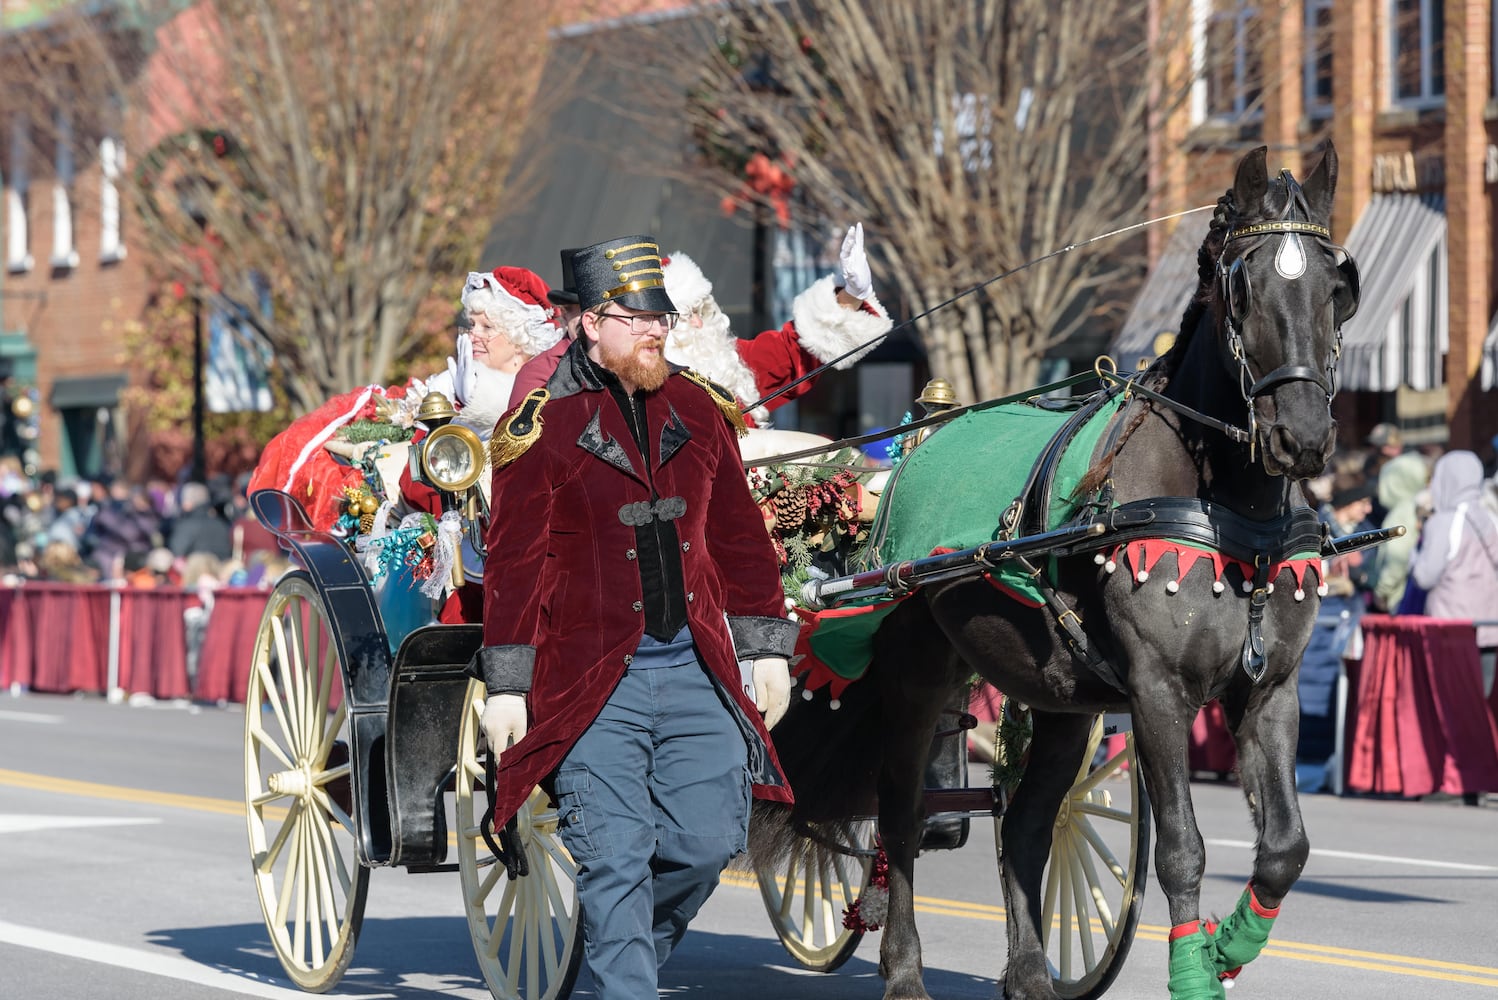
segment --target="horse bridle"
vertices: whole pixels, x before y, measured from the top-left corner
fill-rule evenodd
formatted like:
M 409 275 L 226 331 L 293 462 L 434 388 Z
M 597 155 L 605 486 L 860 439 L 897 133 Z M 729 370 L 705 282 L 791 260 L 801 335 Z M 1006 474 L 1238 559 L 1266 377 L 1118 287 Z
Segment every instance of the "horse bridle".
M 1219 291 L 1223 303 L 1228 349 L 1237 365 L 1239 387 L 1248 415 L 1247 438 L 1252 462 L 1257 441 L 1257 418 L 1254 401 L 1289 382 L 1305 381 L 1314 384 L 1325 393 L 1328 405 L 1336 392 L 1336 368 L 1342 349 L 1342 325 L 1356 313 L 1360 295 L 1360 280 L 1355 260 L 1346 248 L 1333 242 L 1328 227 L 1307 221 L 1282 219 L 1230 228 L 1224 240 L 1217 267 Z M 1306 234 L 1335 258 L 1341 257 L 1336 265 L 1350 289 L 1349 304 L 1334 316 L 1335 339 L 1324 373 L 1306 365 L 1292 364 L 1282 365 L 1255 379 L 1253 374 L 1239 328 L 1250 302 L 1251 286 L 1244 261 L 1267 242 L 1272 235 Z M 1224 265 L 1228 247 L 1234 240 L 1253 239 L 1253 244 Z M 1303 199 L 1299 187 L 1287 173 L 1285 180 L 1292 193 L 1286 204 L 1286 214 Z

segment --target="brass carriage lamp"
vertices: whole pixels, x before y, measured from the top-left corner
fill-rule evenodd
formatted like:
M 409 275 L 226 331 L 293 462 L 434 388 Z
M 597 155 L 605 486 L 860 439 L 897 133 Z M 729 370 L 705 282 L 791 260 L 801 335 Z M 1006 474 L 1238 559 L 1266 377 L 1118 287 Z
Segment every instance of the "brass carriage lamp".
M 932 416 L 956 408 L 958 403 L 953 386 L 943 378 L 937 377 L 930 379 L 916 400 L 923 412 L 923 418 Z M 923 441 L 937 428 L 933 426 L 920 429 L 914 436 L 913 441 L 910 437 L 906 438 L 906 451 Z

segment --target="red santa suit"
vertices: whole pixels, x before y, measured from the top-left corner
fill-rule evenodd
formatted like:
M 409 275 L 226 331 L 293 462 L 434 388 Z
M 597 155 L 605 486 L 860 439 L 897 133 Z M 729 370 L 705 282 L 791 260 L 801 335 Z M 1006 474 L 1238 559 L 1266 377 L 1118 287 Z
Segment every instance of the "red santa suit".
M 845 308 L 837 299 L 836 276 L 828 275 L 797 296 L 792 305 L 792 320 L 778 329 L 765 331 L 750 339 L 739 339 L 731 333 L 729 322 L 712 297 L 712 286 L 694 260 L 678 251 L 664 260 L 665 289 L 682 316 L 666 343 L 666 356 L 670 361 L 694 369 L 736 394 L 742 405 L 749 405 L 853 349 L 864 347 L 834 366 L 844 371 L 874 348 L 871 342 L 890 330 L 893 324 L 881 305 L 872 296 L 858 309 Z M 813 377 L 745 415 L 750 426 L 768 426 L 769 412 L 807 393 L 817 381 Z

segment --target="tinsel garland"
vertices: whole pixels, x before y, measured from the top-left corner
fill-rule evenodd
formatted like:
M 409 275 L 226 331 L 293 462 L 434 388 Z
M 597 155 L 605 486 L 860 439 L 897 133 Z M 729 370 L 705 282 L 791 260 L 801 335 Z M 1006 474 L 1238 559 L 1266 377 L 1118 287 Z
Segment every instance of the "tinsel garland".
M 891 463 L 892 467 L 897 468 L 904 457 L 906 450 L 905 445 L 906 439 L 909 435 L 905 433 L 900 433 L 892 436 L 886 446 L 886 457 Z M 907 410 L 900 421 L 899 426 L 905 426 L 913 422 L 913 414 Z
M 868 884 L 856 901 L 843 911 L 843 927 L 859 932 L 877 931 L 888 918 L 889 872 L 887 856 L 881 843 L 876 841 L 877 849 Z
M 356 544 L 372 583 L 376 583 L 398 566 L 408 567 L 415 579 L 424 580 L 433 576 L 433 561 L 432 552 L 438 536 L 438 523 L 430 514 L 419 512 L 407 516 L 401 522 L 400 526 L 381 535 L 360 537 Z

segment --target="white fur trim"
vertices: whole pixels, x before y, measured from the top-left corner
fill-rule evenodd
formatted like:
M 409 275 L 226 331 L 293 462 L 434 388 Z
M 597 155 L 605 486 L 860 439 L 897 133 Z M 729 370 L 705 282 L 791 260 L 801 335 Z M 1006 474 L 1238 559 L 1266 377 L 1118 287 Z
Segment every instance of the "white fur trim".
M 448 369 L 444 368 L 432 374 L 425 382 L 421 389 L 421 395 L 432 392 L 440 392 L 456 407 L 457 403 L 452 372 Z M 420 399 L 416 401 L 419 408 Z
M 515 374 L 482 367 L 479 371 L 479 379 L 472 399 L 460 409 L 455 422 L 474 430 L 483 441 L 489 440 L 496 425 L 509 409 L 509 399 L 514 386 Z
M 681 314 L 693 312 L 712 294 L 712 285 L 697 264 L 684 253 L 678 251 L 667 255 L 670 262 L 664 266 L 664 285 L 666 293 Z
M 868 342 L 890 330 L 893 324 L 877 299 L 871 297 L 865 303 L 874 309 L 874 315 L 861 308 L 856 310 L 844 308 L 837 300 L 835 278 L 829 274 L 796 297 L 792 307 L 793 322 L 800 344 L 821 361 L 827 362 L 861 345 L 870 344 L 866 348 L 838 363 L 835 367 L 845 371 L 877 346 Z
M 292 484 L 297 473 L 315 451 L 343 426 L 353 419 L 368 401 L 376 387 L 372 385 L 364 388 L 353 407 L 327 425 L 306 443 L 288 472 L 285 482 L 281 488 L 283 492 L 290 492 Z
M 513 295 L 491 272 L 471 272 L 462 294 L 462 306 L 469 311 L 482 311 L 499 327 L 516 348 L 533 357 L 546 351 L 560 341 L 565 331 L 551 322 L 549 311 L 539 306 L 528 303 Z

